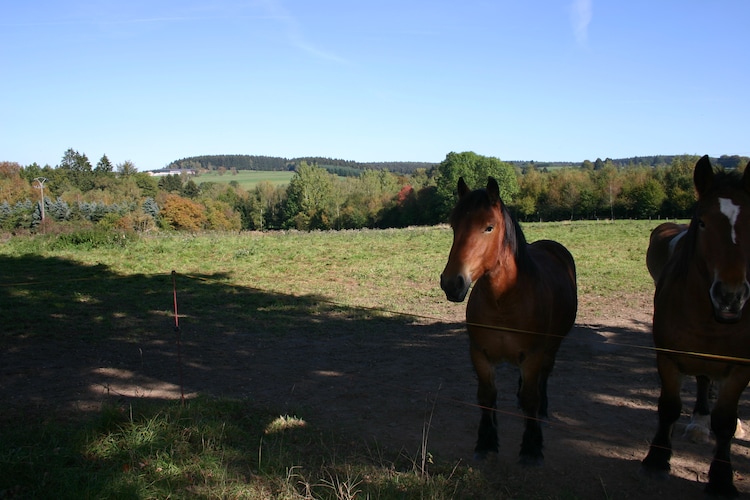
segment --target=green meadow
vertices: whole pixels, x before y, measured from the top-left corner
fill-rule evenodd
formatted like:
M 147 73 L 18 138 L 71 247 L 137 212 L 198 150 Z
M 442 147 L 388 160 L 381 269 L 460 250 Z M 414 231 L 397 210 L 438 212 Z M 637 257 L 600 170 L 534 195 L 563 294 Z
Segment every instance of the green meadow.
M 194 181 L 199 185 L 204 182 L 228 183 L 235 182 L 241 187 L 246 190 L 251 190 L 260 182 L 264 181 L 269 182 L 275 186 L 288 184 L 294 175 L 294 171 L 266 171 L 240 170 L 235 173 L 228 171 L 221 173 L 214 171 L 201 174 L 195 177 Z

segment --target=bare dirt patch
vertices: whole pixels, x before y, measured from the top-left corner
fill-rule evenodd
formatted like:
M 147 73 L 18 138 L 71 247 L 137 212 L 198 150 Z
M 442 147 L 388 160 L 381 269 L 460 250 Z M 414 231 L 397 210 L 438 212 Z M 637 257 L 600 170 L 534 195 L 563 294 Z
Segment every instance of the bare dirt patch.
M 295 321 L 284 333 L 268 333 L 264 321 L 249 324 L 243 329 L 222 329 L 215 319 L 188 318 L 182 322 L 182 373 L 180 377 L 175 339 L 164 334 L 168 325 L 151 337 L 133 341 L 39 341 L 19 339 L 0 354 L 0 402 L 7 416 L 51 410 L 61 416 L 94 410 L 109 398 L 179 399 L 183 384 L 187 397 L 197 393 L 241 398 L 297 416 L 322 429 L 345 432 L 417 458 L 425 424 L 430 421 L 427 448 L 437 461 L 475 466 L 497 486 L 498 498 L 702 498 L 713 444 L 693 444 L 681 436 L 693 403 L 694 382 L 685 380 L 684 412 L 676 432 L 670 480 L 658 483 L 639 476 L 639 467 L 656 427 L 658 383 L 650 335 L 649 297 L 631 297 L 606 318 L 588 312 L 596 308 L 583 302 L 576 327 L 562 345 L 549 387 L 551 420 L 545 430 L 545 465 L 537 469 L 516 465 L 523 423 L 515 402 L 516 370 L 506 365 L 498 368 L 501 452 L 495 459 L 477 465 L 472 458 L 479 413 L 474 403 L 476 386 L 460 316 L 453 323 L 399 318 L 362 319 L 338 314 Z M 750 492 L 750 443 L 738 438 L 732 450 L 738 487 L 745 496 Z M 744 403 L 739 414 L 750 415 Z

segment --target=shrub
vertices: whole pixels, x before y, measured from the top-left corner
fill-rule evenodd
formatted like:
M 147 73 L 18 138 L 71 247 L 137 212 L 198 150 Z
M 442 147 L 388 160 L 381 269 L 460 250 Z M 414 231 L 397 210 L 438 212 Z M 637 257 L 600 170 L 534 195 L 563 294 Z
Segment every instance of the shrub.
M 112 230 L 102 227 L 95 227 L 65 234 L 61 234 L 57 237 L 56 241 L 51 244 L 51 248 L 55 250 L 60 250 L 73 248 L 78 249 L 90 249 L 106 247 L 123 247 L 137 238 L 133 231 L 118 231 Z

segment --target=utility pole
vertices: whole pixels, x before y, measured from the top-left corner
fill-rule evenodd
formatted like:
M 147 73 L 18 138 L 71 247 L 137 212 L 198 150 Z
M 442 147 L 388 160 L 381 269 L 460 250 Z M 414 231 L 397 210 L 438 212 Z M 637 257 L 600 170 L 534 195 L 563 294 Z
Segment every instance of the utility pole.
M 44 221 L 45 217 L 44 188 L 44 184 L 47 180 L 46 178 L 42 177 L 38 177 L 33 180 L 37 181 L 41 194 L 41 220 Z

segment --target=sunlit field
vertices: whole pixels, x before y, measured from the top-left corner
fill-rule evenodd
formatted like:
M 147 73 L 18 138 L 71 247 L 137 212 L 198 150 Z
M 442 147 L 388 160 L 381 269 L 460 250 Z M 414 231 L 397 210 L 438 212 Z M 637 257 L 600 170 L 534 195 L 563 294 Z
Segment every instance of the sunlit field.
M 204 182 L 228 183 L 235 182 L 241 187 L 246 190 L 251 190 L 261 181 L 269 182 L 274 185 L 287 185 L 295 173 L 292 171 L 264 171 L 240 170 L 235 173 L 228 171 L 221 173 L 214 171 L 208 172 L 194 177 L 194 181 L 199 185 Z

